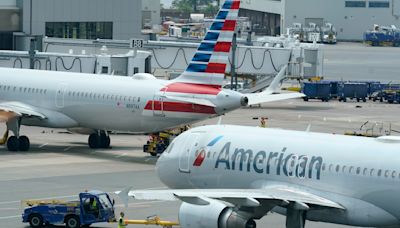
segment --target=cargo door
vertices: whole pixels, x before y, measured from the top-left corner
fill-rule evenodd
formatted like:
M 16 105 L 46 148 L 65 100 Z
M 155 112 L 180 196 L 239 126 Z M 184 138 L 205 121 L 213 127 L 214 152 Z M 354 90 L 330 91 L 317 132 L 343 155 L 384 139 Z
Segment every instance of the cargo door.
M 193 157 L 197 148 L 199 144 L 198 142 L 199 136 L 199 134 L 197 133 L 191 133 L 191 134 L 187 136 L 185 140 L 186 140 L 185 145 L 181 152 L 179 160 L 179 171 L 183 173 L 190 173 L 190 165 L 191 157 Z
M 65 99 L 65 93 L 67 88 L 67 84 L 63 83 L 59 85 L 56 92 L 55 103 L 57 108 L 63 108 L 65 104 L 64 97 Z

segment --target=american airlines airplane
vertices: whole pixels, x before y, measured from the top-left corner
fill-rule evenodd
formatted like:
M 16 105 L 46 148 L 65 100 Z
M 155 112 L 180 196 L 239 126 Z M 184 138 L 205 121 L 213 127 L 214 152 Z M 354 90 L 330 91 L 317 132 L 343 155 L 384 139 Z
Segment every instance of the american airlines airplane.
M 268 90 L 257 94 L 243 94 L 234 91 L 222 89 L 223 80 L 237 19 L 240 0 L 226 0 L 186 70 L 176 80 L 157 80 L 153 75 L 141 73 L 130 77 L 104 76 L 89 74 L 72 73 L 4 68 L 0 68 L 0 120 L 7 123 L 7 129 L 13 132 L 13 136 L 9 137 L 7 141 L 7 148 L 11 151 L 25 151 L 30 149 L 30 143 L 28 137 L 20 135 L 20 125 L 27 125 L 57 128 L 68 128 L 81 127 L 94 129 L 98 132 L 89 136 L 88 144 L 92 148 L 104 148 L 110 146 L 110 138 L 107 132 L 113 130 L 118 131 L 141 132 L 149 133 L 156 132 L 223 114 L 241 107 L 272 101 L 294 98 L 304 96 L 300 93 L 278 94 L 273 94 L 284 74 L 285 66 Z
M 131 196 L 140 200 L 179 200 L 183 201 L 179 211 L 179 220 L 182 228 L 245 228 L 256 227 L 255 220 L 262 218 L 269 212 L 275 212 L 286 215 L 286 228 L 304 228 L 306 220 L 365 227 L 400 227 L 400 158 L 399 154 L 400 137 L 390 136 L 371 138 L 251 127 L 216 125 L 194 128 L 177 137 L 157 161 L 157 172 L 161 181 L 171 189 L 167 190 L 155 190 L 133 191 L 126 189 L 118 193 L 125 202 Z

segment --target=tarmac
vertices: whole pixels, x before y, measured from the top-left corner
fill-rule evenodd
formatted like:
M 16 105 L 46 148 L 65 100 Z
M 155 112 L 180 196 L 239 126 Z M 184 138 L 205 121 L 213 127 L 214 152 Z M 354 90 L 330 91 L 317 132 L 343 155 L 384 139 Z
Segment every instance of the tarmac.
M 24 126 L 21 130 L 22 134 L 29 136 L 31 143 L 31 152 L 8 152 L 4 147 L 0 147 L 0 227 L 29 227 L 21 222 L 21 215 L 22 211 L 21 200 L 30 199 L 61 199 L 66 200 L 77 199 L 77 195 L 84 190 L 98 189 L 112 193 L 131 185 L 135 189 L 164 189 L 165 187 L 159 180 L 154 170 L 157 159 L 142 152 L 142 146 L 147 140 L 147 136 L 142 136 L 121 134 L 111 136 L 111 149 L 88 149 L 86 135 L 72 134 L 62 129 L 52 129 Z M 245 108 L 237 110 L 222 116 L 222 124 L 233 124 L 251 126 L 259 126 L 261 117 L 268 117 L 267 127 L 288 129 L 305 131 L 310 125 L 310 131 L 342 134 L 346 131 L 358 131 L 361 125 L 368 121 L 371 130 L 374 125 L 374 133 L 381 133 L 388 129 L 390 123 L 392 129 L 400 131 L 399 115 L 400 111 L 400 105 L 368 101 L 359 103 L 352 101 L 345 103 L 340 103 L 336 101 L 325 102 L 315 101 L 305 102 L 299 99 L 264 104 L 259 107 Z M 116 210 L 118 215 L 120 211 L 125 211 L 127 219 L 144 219 L 149 216 L 158 215 L 164 220 L 177 221 L 180 202 L 144 201 L 130 200 L 128 208 L 124 207 L 122 203 L 116 195 L 112 195 L 116 201 Z M 329 46 L 325 53 L 327 57 L 326 70 L 330 72 L 342 72 L 338 64 L 343 62 L 336 53 L 340 50 L 345 57 L 348 53 L 356 55 L 353 61 L 348 60 L 347 67 L 343 67 L 343 75 L 350 74 L 351 64 L 359 65 L 358 60 L 364 56 L 365 52 L 372 53 L 378 52 L 378 56 L 386 56 L 380 52 L 398 52 L 400 49 L 363 47 L 368 51 L 360 50 L 360 44 L 339 44 L 336 51 L 335 46 Z M 265 227 L 278 228 L 285 227 L 285 217 L 275 214 L 269 214 L 257 222 L 258 227 Z M 384 80 L 389 80 L 400 72 L 399 64 L 393 66 L 389 69 L 381 69 L 380 63 L 384 60 L 380 60 L 375 64 L 370 65 L 375 72 L 388 72 L 389 76 Z M 347 226 L 311 222 L 307 222 L 306 227 L 311 228 L 338 228 Z M 220 118 L 213 118 L 201 122 L 194 125 L 216 124 Z M 116 224 L 94 224 L 92 227 L 117 227 Z M 361 80 L 356 75 L 354 80 Z M 3 125 L 0 132 L 5 129 Z

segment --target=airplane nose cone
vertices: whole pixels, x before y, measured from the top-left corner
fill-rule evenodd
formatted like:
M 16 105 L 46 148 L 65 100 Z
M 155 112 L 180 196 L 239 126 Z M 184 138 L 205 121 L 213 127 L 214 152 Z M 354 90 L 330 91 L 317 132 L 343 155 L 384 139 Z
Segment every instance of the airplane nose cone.
M 156 165 L 156 172 L 160 180 L 167 186 L 171 188 L 174 186 L 174 182 L 176 179 L 177 172 L 178 168 L 178 163 L 177 161 L 178 157 L 175 158 L 174 153 L 173 155 L 169 147 L 159 158 Z

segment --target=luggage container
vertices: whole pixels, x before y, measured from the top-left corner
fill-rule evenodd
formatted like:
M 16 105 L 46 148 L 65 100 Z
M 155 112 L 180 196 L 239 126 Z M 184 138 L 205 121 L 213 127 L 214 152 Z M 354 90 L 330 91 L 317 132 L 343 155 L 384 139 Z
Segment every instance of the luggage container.
M 302 86 L 302 92 L 306 95 L 303 99 L 304 101 L 308 101 L 310 99 L 319 99 L 323 101 L 328 102 L 331 98 L 331 83 L 329 82 L 319 81 L 321 82 L 304 82 Z
M 368 87 L 367 83 L 356 83 L 346 82 L 341 84 L 338 87 L 338 93 L 339 101 L 347 102 L 347 99 L 356 99 L 358 103 L 361 100 L 365 102 L 368 96 Z
M 371 99 L 373 94 L 376 92 L 382 91 L 383 89 L 383 84 L 380 83 L 382 82 L 376 81 L 348 81 L 351 83 L 366 83 L 367 85 L 367 90 L 368 98 Z

